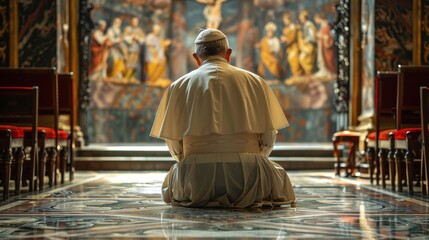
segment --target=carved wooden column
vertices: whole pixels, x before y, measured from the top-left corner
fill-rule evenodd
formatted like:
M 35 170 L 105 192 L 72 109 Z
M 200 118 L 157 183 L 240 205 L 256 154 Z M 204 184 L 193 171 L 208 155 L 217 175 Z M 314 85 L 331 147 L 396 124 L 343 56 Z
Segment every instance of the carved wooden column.
M 79 13 L 78 30 L 79 40 L 79 103 L 79 123 L 82 130 L 84 134 L 85 142 L 88 143 L 87 134 L 87 112 L 90 102 L 90 85 L 88 73 L 90 53 L 90 36 L 94 25 L 91 19 L 90 14 L 92 8 L 92 4 L 88 4 L 88 0 L 80 0 Z
M 338 65 L 337 80 L 334 84 L 335 102 L 337 114 L 337 130 L 343 130 L 348 128 L 349 95 L 350 73 L 350 51 L 349 53 L 350 45 L 350 4 L 349 0 L 340 0 L 336 7 L 337 15 L 337 19 L 333 26 L 333 30 L 335 35 L 335 43 L 338 49 Z

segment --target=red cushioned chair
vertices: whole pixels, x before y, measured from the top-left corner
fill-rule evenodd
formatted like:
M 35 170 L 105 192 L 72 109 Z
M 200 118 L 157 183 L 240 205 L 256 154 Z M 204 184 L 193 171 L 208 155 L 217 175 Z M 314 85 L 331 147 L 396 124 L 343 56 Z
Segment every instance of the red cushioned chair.
M 332 139 L 334 150 L 334 156 L 336 159 L 336 163 L 335 167 L 336 171 L 336 175 L 339 176 L 340 175 L 340 171 L 342 167 L 341 156 L 339 149 L 339 145 L 344 144 L 348 145 L 348 154 L 347 159 L 345 165 L 346 176 L 355 176 L 356 172 L 356 151 L 358 150 L 359 146 L 360 139 L 362 135 L 358 132 L 350 131 L 340 131 L 333 134 Z
M 1 165 L 2 171 L 0 172 L 2 176 L 3 194 L 3 199 L 8 199 L 9 195 L 9 186 L 11 177 L 15 183 L 15 195 L 19 195 L 21 190 L 21 180 L 24 173 L 30 177 L 23 179 L 31 181 L 29 190 L 33 192 L 33 187 L 36 180 L 35 176 L 36 160 L 36 137 L 38 114 L 38 87 L 29 88 L 19 87 L 0 87 L 0 149 L 1 155 L 0 159 L 2 163 Z M 26 138 L 23 130 L 19 125 L 30 125 L 30 133 Z M 24 154 L 27 147 L 29 154 Z M 29 156 L 27 160 L 25 156 Z
M 390 175 L 387 170 L 388 166 L 387 157 L 387 151 L 389 148 L 389 129 L 394 129 L 395 127 L 394 114 L 396 106 L 397 82 L 398 72 L 386 72 L 378 71 L 376 76 L 375 87 L 375 97 L 374 104 L 375 114 L 375 119 L 374 123 L 375 127 L 374 131 L 369 134 L 366 139 L 367 147 L 366 152 L 367 162 L 369 163 L 370 179 L 371 185 L 373 182 L 375 173 L 376 184 L 379 185 L 379 180 L 381 175 L 382 185 L 384 189 L 386 186 L 386 178 Z M 380 141 L 384 144 L 380 148 Z M 380 133 L 382 131 L 387 131 L 387 132 Z
M 54 173 L 47 173 L 48 176 L 55 176 L 55 165 L 57 162 L 59 145 L 58 114 L 59 110 L 58 101 L 58 85 L 57 74 L 55 68 L 0 68 L 0 86 L 38 86 L 40 97 L 38 111 L 40 125 L 49 128 L 49 130 L 39 130 L 38 135 L 38 139 L 44 136 L 52 136 L 54 139 L 54 143 L 52 147 L 48 144 L 51 142 L 49 138 L 45 141 L 45 149 L 39 149 L 37 156 L 39 156 L 37 168 L 38 178 L 39 183 L 38 184 L 39 189 L 42 190 L 43 188 L 46 165 L 49 166 L 54 165 L 53 169 L 48 167 L 48 171 L 52 171 Z M 43 123 L 42 124 L 41 117 L 45 116 L 50 120 Z M 52 177 L 49 182 L 51 187 L 54 180 Z M 43 142 L 45 140 L 38 140 Z M 39 142 L 39 147 L 41 146 Z
M 394 134 L 395 154 L 398 192 L 402 192 L 404 183 L 406 183 L 410 194 L 414 193 L 413 186 L 416 180 L 418 185 L 421 178 L 420 174 L 421 162 L 421 145 L 419 141 L 419 137 L 421 133 L 420 93 L 421 86 L 429 86 L 429 66 L 407 66 L 399 65 L 398 68 L 399 75 L 398 76 L 397 101 L 396 112 L 396 133 Z M 404 164 L 405 166 L 406 178 L 403 173 Z M 403 163 L 405 159 L 406 164 Z

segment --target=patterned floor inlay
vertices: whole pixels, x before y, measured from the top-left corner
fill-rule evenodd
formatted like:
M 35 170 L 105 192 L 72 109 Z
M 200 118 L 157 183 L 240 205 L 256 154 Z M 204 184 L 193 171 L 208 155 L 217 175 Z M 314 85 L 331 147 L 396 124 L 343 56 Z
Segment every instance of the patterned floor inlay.
M 289 172 L 298 200 L 298 208 L 283 207 L 270 209 L 206 209 L 175 207 L 165 204 L 160 197 L 160 191 L 165 172 L 142 172 L 138 173 L 122 172 L 77 172 L 77 178 L 71 183 L 30 195 L 23 194 L 6 202 L 0 203 L 0 239 L 140 239 L 144 238 L 179 239 L 199 238 L 222 239 L 236 238 L 247 239 L 429 239 L 429 197 L 415 196 L 411 197 L 406 194 L 399 194 L 368 183 L 365 179 L 335 178 L 331 172 L 310 173 L 306 172 Z

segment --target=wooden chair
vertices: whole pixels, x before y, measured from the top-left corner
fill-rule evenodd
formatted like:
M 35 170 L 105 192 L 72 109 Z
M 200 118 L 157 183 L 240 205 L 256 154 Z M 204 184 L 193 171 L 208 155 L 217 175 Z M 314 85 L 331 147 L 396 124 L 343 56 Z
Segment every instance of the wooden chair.
M 67 129 L 63 129 L 65 134 L 67 132 L 67 139 L 60 138 L 60 144 L 61 148 L 60 153 L 60 162 L 59 166 L 61 175 L 61 183 L 64 183 L 66 170 L 69 169 L 69 180 L 72 181 L 74 176 L 74 151 L 75 147 L 74 142 L 74 117 L 75 119 L 74 110 L 74 102 L 73 97 L 74 81 L 72 71 L 67 73 L 59 73 L 58 76 L 59 92 L 59 96 L 61 96 L 59 100 L 59 114 L 64 114 L 68 115 L 69 125 Z
M 9 195 L 10 176 L 14 179 L 15 185 L 15 195 L 19 195 L 21 188 L 21 181 L 24 167 L 28 173 L 31 192 L 35 180 L 36 156 L 37 142 L 36 137 L 38 122 L 38 87 L 29 88 L 21 87 L 0 87 L 0 146 L 2 166 L 2 171 L 3 199 L 8 199 Z M 18 126 L 31 126 L 30 134 L 26 139 L 24 136 L 24 130 Z M 25 146 L 29 147 L 28 161 L 25 161 Z M 10 172 L 13 167 L 14 171 Z
M 59 143 L 58 118 L 59 107 L 58 106 L 58 85 L 57 76 L 55 68 L 0 68 L 0 86 L 18 86 L 27 87 L 38 86 L 39 92 L 39 106 L 38 108 L 39 122 L 42 127 L 38 127 L 38 145 L 39 149 L 37 157 L 38 157 L 37 173 L 38 177 L 38 187 L 41 191 L 44 187 L 44 178 L 46 166 L 45 167 L 46 161 L 49 166 L 57 162 Z M 42 116 L 47 116 L 51 121 L 44 127 L 39 118 Z M 52 186 L 55 167 L 51 167 L 48 176 L 50 176 L 49 185 Z M 29 132 L 31 128 L 24 128 L 25 132 Z
M 429 194 L 429 183 L 428 185 L 429 177 L 429 162 L 428 158 L 429 150 L 429 97 L 429 88 L 425 87 L 420 87 L 421 110 L 421 117 L 422 139 L 422 154 L 421 175 L 424 180 L 421 185 L 423 194 Z
M 367 147 L 366 156 L 370 171 L 370 182 L 373 183 L 375 173 L 376 184 L 379 185 L 379 180 L 381 175 L 382 186 L 386 189 L 386 179 L 390 174 L 388 172 L 388 163 L 387 161 L 389 145 L 389 132 L 396 127 L 395 126 L 394 116 L 396 105 L 397 84 L 398 72 L 392 72 L 394 71 L 386 72 L 378 71 L 376 76 L 375 87 L 375 99 L 374 104 L 375 114 L 375 122 L 374 120 L 375 129 L 366 137 Z
M 406 182 L 409 194 L 413 194 L 413 182 L 421 177 L 420 175 L 421 159 L 421 144 L 419 141 L 419 137 L 421 133 L 420 93 L 420 86 L 429 86 L 429 66 L 408 66 L 398 65 L 398 72 L 397 103 L 396 110 L 396 131 L 394 135 L 396 169 L 398 192 L 402 192 L 403 182 Z M 403 173 L 404 164 L 405 165 L 406 179 Z
M 359 132 L 344 130 L 346 131 L 341 131 L 334 133 L 332 137 L 332 141 L 334 149 L 334 156 L 336 159 L 335 171 L 337 176 L 340 176 L 340 172 L 342 167 L 341 156 L 339 149 L 339 145 L 344 144 L 348 146 L 348 154 L 347 159 L 345 165 L 346 176 L 355 176 L 356 172 L 356 152 L 358 149 L 361 136 Z

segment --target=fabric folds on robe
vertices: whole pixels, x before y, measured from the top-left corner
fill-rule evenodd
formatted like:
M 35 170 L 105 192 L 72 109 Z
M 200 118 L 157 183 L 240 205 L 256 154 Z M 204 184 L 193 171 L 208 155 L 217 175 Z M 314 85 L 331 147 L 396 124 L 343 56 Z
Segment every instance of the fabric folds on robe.
M 177 205 L 191 207 L 217 207 L 238 208 L 288 205 L 295 206 L 296 199 L 291 182 L 285 170 L 275 162 L 267 160 L 275 141 L 276 131 L 272 131 L 264 134 L 241 133 L 228 135 L 215 135 L 196 137 L 185 137 L 182 148 L 180 143 L 176 141 L 166 141 L 171 153 L 179 162 L 172 166 L 166 177 L 162 186 L 162 196 L 165 202 Z M 234 147 L 241 150 L 234 152 Z
M 200 136 L 214 134 L 229 134 L 241 132 L 263 133 L 267 131 L 280 129 L 288 126 L 288 122 L 280 105 L 272 90 L 265 80 L 254 74 L 228 64 L 225 59 L 218 57 L 209 57 L 200 67 L 172 83 L 166 90 L 160 103 L 158 109 L 150 135 L 158 138 L 174 140 L 180 140 L 185 136 Z M 235 94 L 243 89 L 251 89 L 241 94 Z
M 165 202 L 177 205 L 192 207 L 232 207 L 236 208 L 269 206 L 290 204 L 295 207 L 296 200 L 292 185 L 286 172 L 281 166 L 267 159 L 275 142 L 277 130 L 288 126 L 288 122 L 276 97 L 268 84 L 259 76 L 231 65 L 222 57 L 209 57 L 199 68 L 172 83 L 166 90 L 159 106 L 150 135 L 165 140 L 171 154 L 178 162 L 169 170 L 162 187 L 162 195 Z

